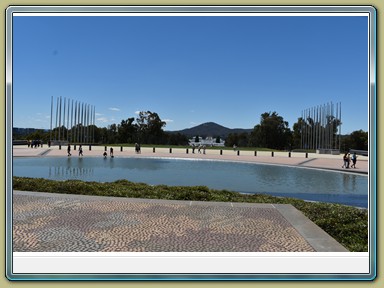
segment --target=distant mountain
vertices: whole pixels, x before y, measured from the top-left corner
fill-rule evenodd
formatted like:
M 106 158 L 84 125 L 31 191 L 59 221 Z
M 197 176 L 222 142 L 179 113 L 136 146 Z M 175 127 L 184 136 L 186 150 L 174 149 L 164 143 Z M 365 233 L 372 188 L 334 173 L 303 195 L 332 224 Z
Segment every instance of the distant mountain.
M 207 122 L 194 127 L 177 131 L 167 131 L 170 133 L 178 133 L 183 134 L 190 138 L 191 137 L 199 136 L 204 137 L 210 136 L 213 137 L 218 137 L 218 136 L 225 139 L 231 133 L 249 133 L 254 129 L 245 129 L 237 128 L 233 129 L 222 126 L 213 122 Z

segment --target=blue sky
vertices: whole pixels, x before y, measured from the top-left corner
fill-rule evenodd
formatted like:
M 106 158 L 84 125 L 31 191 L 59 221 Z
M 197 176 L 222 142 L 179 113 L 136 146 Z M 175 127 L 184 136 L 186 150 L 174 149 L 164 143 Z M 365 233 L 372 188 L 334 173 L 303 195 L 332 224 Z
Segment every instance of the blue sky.
M 103 128 L 131 117 L 137 117 L 137 111 L 150 111 L 158 113 L 161 119 L 167 122 L 165 130 L 180 130 L 211 121 L 230 128 L 252 128 L 259 123 L 261 113 L 275 111 L 293 126 L 305 109 L 333 102 L 342 104 L 342 134 L 361 129 L 368 132 L 368 17 L 323 16 L 247 17 L 206 16 L 146 17 L 64 17 L 16 16 L 13 21 L 13 127 L 50 128 L 51 97 L 64 97 L 96 106 L 96 125 Z

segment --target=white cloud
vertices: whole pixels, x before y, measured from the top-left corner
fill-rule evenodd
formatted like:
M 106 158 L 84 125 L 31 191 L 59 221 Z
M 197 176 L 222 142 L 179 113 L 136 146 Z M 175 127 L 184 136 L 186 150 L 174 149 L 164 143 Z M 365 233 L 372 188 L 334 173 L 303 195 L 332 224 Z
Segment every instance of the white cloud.
M 139 115 L 140 112 L 142 112 L 138 110 L 138 111 L 133 112 L 137 115 Z
M 114 111 L 120 111 L 120 109 L 118 108 L 112 107 L 110 108 L 109 109 L 109 110 Z
M 107 123 L 111 121 L 107 118 L 105 117 L 100 117 L 95 120 L 103 123 Z
M 166 122 L 167 123 L 171 123 L 175 121 L 171 119 L 164 119 L 162 121 Z
M 95 116 L 102 116 L 104 114 L 99 113 L 95 113 Z

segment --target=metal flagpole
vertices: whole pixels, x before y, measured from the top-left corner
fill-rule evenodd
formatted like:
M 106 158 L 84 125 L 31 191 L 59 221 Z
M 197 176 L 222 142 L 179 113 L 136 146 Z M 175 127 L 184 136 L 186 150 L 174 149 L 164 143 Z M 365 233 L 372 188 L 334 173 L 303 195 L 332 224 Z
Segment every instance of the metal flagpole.
M 57 131 L 58 117 L 58 113 L 59 103 L 58 98 L 57 96 L 56 103 L 56 116 L 55 131 L 55 140 L 57 140 Z
M 95 143 L 95 116 L 94 118 L 95 112 L 95 106 L 92 105 L 91 108 L 92 112 L 91 110 L 91 117 L 92 121 L 91 119 L 92 125 L 92 143 Z
M 62 102 L 62 98 L 60 95 L 60 103 L 59 108 L 60 106 L 59 111 L 59 128 L 58 135 L 59 133 L 58 137 L 58 141 L 60 142 L 61 134 L 61 116 Z
M 87 142 L 88 144 L 92 141 L 90 141 L 91 137 L 89 137 L 89 103 L 87 106 Z
M 67 110 L 67 141 L 69 141 L 69 118 L 70 104 L 70 100 L 68 97 L 67 103 L 68 101 L 67 107 L 68 105 Z
M 52 119 L 53 103 L 53 96 L 51 96 L 51 106 L 50 121 L 50 140 L 49 140 L 51 144 L 52 138 Z
M 63 119 L 63 135 L 62 139 L 64 142 L 65 138 L 65 121 L 66 105 L 66 97 L 64 97 L 64 104 Z
M 70 136 L 69 141 L 72 142 L 73 142 L 73 101 L 71 98 L 71 115 L 70 120 L 71 118 L 70 125 L 71 129 L 70 130 Z
M 77 115 L 77 140 L 79 144 L 80 142 L 80 102 L 78 102 L 77 109 L 78 110 Z
M 84 103 L 82 103 L 81 108 L 81 134 L 80 139 L 81 137 L 81 143 L 85 142 L 83 141 L 84 139 L 84 119 L 83 121 L 84 117 Z
M 340 122 L 339 137 L 340 140 L 339 141 L 339 149 L 341 152 L 341 128 L 342 124 L 341 119 L 342 115 L 341 117 L 342 114 L 341 111 L 342 111 L 341 109 L 341 101 L 339 107 L 340 105 L 339 110 L 340 108 L 339 118 L 340 116 Z

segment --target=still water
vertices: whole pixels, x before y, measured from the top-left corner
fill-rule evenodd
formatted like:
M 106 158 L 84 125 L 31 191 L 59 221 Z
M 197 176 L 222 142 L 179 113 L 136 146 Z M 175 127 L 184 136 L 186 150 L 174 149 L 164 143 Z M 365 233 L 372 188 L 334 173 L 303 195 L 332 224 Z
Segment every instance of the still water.
M 133 182 L 141 182 L 154 185 L 158 184 L 188 186 L 203 185 L 216 189 L 223 189 L 245 193 L 263 193 L 275 196 L 295 197 L 301 199 L 337 203 L 367 208 L 368 198 L 368 177 L 364 175 L 359 175 L 337 172 L 280 166 L 216 161 L 144 158 L 100 158 L 92 157 L 84 158 L 56 157 L 44 158 L 23 158 L 13 158 L 13 176 L 41 178 L 56 180 L 76 179 L 87 181 L 109 182 L 121 179 L 126 179 Z

